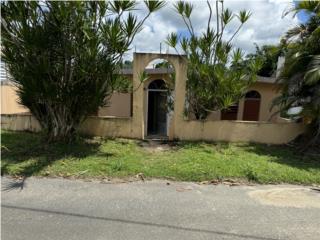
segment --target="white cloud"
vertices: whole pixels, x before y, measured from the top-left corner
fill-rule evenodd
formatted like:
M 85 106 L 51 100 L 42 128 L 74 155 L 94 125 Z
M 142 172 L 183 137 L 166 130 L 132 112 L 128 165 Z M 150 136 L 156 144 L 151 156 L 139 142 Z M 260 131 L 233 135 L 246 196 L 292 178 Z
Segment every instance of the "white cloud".
M 239 1 L 225 0 L 225 8 L 227 7 L 236 13 L 244 9 L 250 11 L 252 15 L 248 22 L 243 27 L 233 42 L 235 46 L 240 48 L 247 52 L 253 52 L 255 49 L 254 42 L 259 45 L 270 44 L 277 44 L 286 31 L 298 23 L 298 19 L 291 16 L 282 17 L 283 13 L 292 5 L 292 1 L 278 0 L 255 0 Z M 135 48 L 137 52 L 159 52 L 160 48 L 160 43 L 162 43 L 162 53 L 167 49 L 164 43 L 166 36 L 172 32 L 182 31 L 186 30 L 185 25 L 173 8 L 173 3 L 169 2 L 166 7 L 155 13 L 145 22 L 144 28 L 136 37 L 133 43 L 131 53 Z M 196 32 L 199 33 L 205 29 L 209 13 L 206 1 L 191 1 L 194 6 L 192 17 L 192 21 Z M 226 38 L 230 37 L 237 27 L 239 23 L 234 19 L 226 30 Z M 213 16 L 212 21 L 213 26 L 215 26 L 215 16 Z M 128 58 L 131 58 L 129 52 Z M 214 5 L 214 1 L 210 2 Z

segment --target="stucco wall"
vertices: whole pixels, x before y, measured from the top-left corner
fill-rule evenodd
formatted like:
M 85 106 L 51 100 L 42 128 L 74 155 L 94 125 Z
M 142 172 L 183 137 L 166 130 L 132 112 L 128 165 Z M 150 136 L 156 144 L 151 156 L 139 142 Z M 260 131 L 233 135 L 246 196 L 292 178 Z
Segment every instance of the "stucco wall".
M 261 97 L 260 106 L 259 117 L 259 121 L 261 121 L 281 122 L 279 115 L 280 114 L 272 115 L 277 111 L 276 107 L 271 110 L 273 111 L 270 111 L 271 104 L 273 99 L 278 96 L 277 88 L 276 90 L 277 85 L 273 83 L 268 83 L 256 82 L 249 88 L 248 88 L 247 92 L 254 90 L 260 93 Z M 242 98 L 239 102 L 237 118 L 237 120 L 243 120 L 244 102 L 244 98 Z M 212 113 L 208 116 L 207 120 L 212 120 L 217 121 L 221 119 L 221 113 L 217 111 Z
M 141 87 L 140 75 L 145 69 L 149 63 L 156 59 L 162 59 L 166 60 L 174 67 L 175 73 L 175 78 L 174 91 L 175 93 L 174 110 L 172 121 L 169 132 L 169 139 L 174 138 L 175 130 L 174 132 L 175 127 L 179 122 L 183 120 L 183 114 L 185 102 L 185 82 L 187 71 L 186 67 L 187 65 L 185 56 L 180 56 L 172 54 L 162 54 L 140 53 L 134 53 L 133 70 L 133 89 L 136 89 L 133 93 L 133 108 L 132 123 L 134 127 L 134 135 L 138 138 L 144 138 L 146 135 L 146 125 L 145 114 L 147 107 L 145 99 L 145 92 L 143 87 Z
M 169 54 L 134 53 L 133 66 L 133 78 L 132 117 L 128 118 L 92 117 L 88 118 L 81 127 L 80 131 L 85 134 L 109 137 L 122 137 L 142 139 L 146 138 L 146 111 L 147 107 L 145 89 L 141 84 L 139 75 L 152 60 L 157 59 L 165 59 L 173 65 L 176 73 L 174 88 L 175 101 L 174 102 L 174 111 L 169 133 L 168 135 L 169 139 L 194 140 L 225 141 L 245 141 L 276 144 L 285 143 L 293 139 L 298 135 L 304 131 L 304 125 L 293 123 L 250 122 L 238 121 L 186 121 L 183 114 L 185 104 L 187 71 L 186 66 L 187 66 L 185 57 Z M 16 130 L 24 130 L 37 131 L 40 129 L 39 125 L 31 116 L 25 115 L 3 115 L 1 121 L 3 129 Z M 275 95 L 275 91 L 271 90 L 275 84 L 257 83 L 250 89 L 259 91 L 261 95 L 260 121 L 267 121 L 270 115 L 267 114 L 271 100 Z M 242 119 L 243 107 L 243 103 L 240 102 L 239 109 L 239 119 Z
M 274 122 L 278 120 L 279 116 L 280 115 L 274 115 L 271 119 L 271 117 L 277 110 L 277 108 L 273 108 L 271 112 L 270 109 L 273 99 L 279 94 L 276 89 L 277 85 L 273 84 L 267 83 L 256 82 L 249 88 L 247 92 L 254 90 L 260 93 L 261 97 L 260 105 L 259 120 L 260 121 L 272 121 Z M 238 116 L 237 120 L 242 120 L 243 118 L 244 103 L 244 99 L 239 100 Z
M 20 113 L 24 113 L 29 112 L 29 110 L 23 106 L 17 103 L 18 99 L 16 92 L 16 88 L 14 86 L 10 85 L 2 85 L 0 86 L 1 90 L 1 114 L 7 114 Z
M 100 116 L 105 116 L 124 117 L 130 117 L 131 115 L 131 94 L 129 93 L 113 93 L 113 94 L 110 99 L 107 106 L 103 107 L 100 108 L 98 114 Z
M 82 125 L 80 129 L 80 132 L 84 134 L 93 136 L 112 137 L 113 137 L 136 138 L 133 134 L 132 127 L 132 123 L 131 118 L 121 118 L 99 117 L 89 117 Z
M 175 129 L 177 138 L 181 140 L 198 140 L 219 141 L 242 142 L 253 142 L 273 144 L 281 144 L 286 143 L 292 140 L 304 131 L 304 127 L 302 124 L 294 123 L 279 123 L 261 122 L 239 121 L 184 121 L 177 127 L 180 129 Z
M 181 140 L 196 140 L 219 141 L 242 142 L 253 142 L 273 144 L 281 144 L 289 142 L 304 131 L 304 127 L 302 124 L 294 123 L 276 123 L 236 121 L 184 121 L 175 126 L 175 137 Z M 134 126 L 131 118 L 117 118 L 95 117 L 89 117 L 80 128 L 81 133 L 94 136 L 113 137 L 140 138 L 135 135 Z M 40 131 L 40 126 L 33 116 L 25 114 L 16 115 L 1 115 L 1 125 L 2 129 L 18 131 Z
M 5 130 L 20 131 L 28 131 L 37 132 L 41 130 L 40 124 L 38 122 L 31 114 L 1 114 L 1 129 Z
M 95 117 L 90 117 L 84 122 L 80 128 L 80 133 L 88 135 L 96 136 L 111 137 L 121 137 L 132 138 L 131 118 L 119 118 L 101 117 L 97 117 L 93 116 Z M 1 114 L 1 128 L 5 130 L 20 131 L 26 131 L 39 132 L 41 129 L 40 125 L 36 119 L 32 115 L 28 114 Z
M 279 114 L 275 115 L 271 118 L 273 114 L 277 109 L 276 107 L 270 111 L 270 107 L 273 99 L 279 94 L 276 89 L 277 85 L 272 83 L 268 83 L 256 82 L 247 90 L 249 91 L 254 90 L 259 92 L 261 96 L 260 108 L 259 117 L 259 121 L 264 121 L 281 122 L 281 119 L 279 118 Z M 130 117 L 131 105 L 131 98 L 130 94 L 122 93 L 114 93 L 111 98 L 108 107 L 104 107 L 99 109 L 99 116 Z M 157 79 L 169 80 L 167 74 L 154 74 L 150 76 L 149 80 L 145 82 L 142 86 L 144 90 L 144 104 L 147 105 L 147 87 L 150 82 Z M 244 98 L 239 101 L 239 105 L 237 117 L 237 120 L 243 120 Z M 221 119 L 221 113 L 218 111 L 209 114 L 207 120 L 218 121 Z M 145 122 L 147 118 L 147 111 L 145 111 Z M 194 118 L 191 114 L 189 119 L 194 120 Z M 130 75 L 128 79 L 133 79 Z
M 282 122 L 278 114 L 271 119 L 270 118 L 277 109 L 275 107 L 271 113 L 270 108 L 272 100 L 279 94 L 276 90 L 276 85 L 271 83 L 267 83 L 255 82 L 247 91 L 254 90 L 258 91 L 261 95 L 261 101 L 259 117 L 259 121 L 273 121 Z M 101 116 L 126 117 L 130 117 L 131 113 L 132 97 L 130 93 L 114 93 L 111 97 L 108 106 L 100 108 L 98 115 Z M 16 94 L 16 89 L 11 85 L 1 85 L 1 113 L 4 114 L 25 113 L 30 111 L 26 108 L 17 103 L 18 98 Z M 156 79 L 162 79 L 168 82 L 168 78 L 167 74 L 154 74 L 150 75 L 150 79 L 141 86 L 139 87 L 143 90 L 144 100 L 144 105 L 147 105 L 147 101 L 146 86 L 152 81 Z M 242 121 L 243 117 L 244 99 L 239 100 L 239 105 L 237 119 Z M 213 120 L 217 121 L 220 120 L 221 116 L 220 112 L 215 112 L 208 115 L 208 120 Z M 145 123 L 147 116 L 147 110 L 144 113 Z M 127 77 L 132 81 L 132 75 Z M 194 119 L 191 115 L 189 119 Z

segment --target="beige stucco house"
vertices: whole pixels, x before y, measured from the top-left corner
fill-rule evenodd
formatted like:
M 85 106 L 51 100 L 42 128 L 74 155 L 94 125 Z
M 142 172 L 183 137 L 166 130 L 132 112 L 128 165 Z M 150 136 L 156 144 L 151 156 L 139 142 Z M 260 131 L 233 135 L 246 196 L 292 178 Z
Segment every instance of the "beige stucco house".
M 1 95 L 1 114 L 12 114 L 25 113 L 29 112 L 29 110 L 23 106 L 18 103 L 19 101 L 16 91 L 16 89 L 11 82 L 7 80 L 3 80 L 2 82 L 1 80 L 1 87 L 0 91 Z
M 107 106 L 100 108 L 97 115 L 88 118 L 81 127 L 81 131 L 86 134 L 110 137 L 120 137 L 144 139 L 149 138 L 162 138 L 188 140 L 249 141 L 267 143 L 285 143 L 292 139 L 302 132 L 304 128 L 301 124 L 289 123 L 278 115 L 273 113 L 277 110 L 270 111 L 271 102 L 278 95 L 278 86 L 274 77 L 268 78 L 260 77 L 248 90 L 244 98 L 240 100 L 238 104 L 231 107 L 228 111 L 211 113 L 206 121 L 197 121 L 191 116 L 186 116 L 185 111 L 187 105 L 185 100 L 187 72 L 185 57 L 169 54 L 134 53 L 133 68 L 123 70 L 123 74 L 132 82 L 133 93 L 113 93 Z M 39 130 L 39 125 L 31 118 L 11 115 L 18 113 L 25 113 L 29 111 L 18 104 L 15 89 L 10 83 L 1 84 L 1 112 L 2 116 L 6 115 L 1 124 L 7 129 L 20 130 Z M 151 62 L 156 59 L 162 59 L 169 62 L 173 68 L 149 68 Z M 141 82 L 141 74 L 145 70 L 148 76 L 146 81 Z M 173 82 L 171 75 L 174 68 L 175 80 Z
M 284 120 L 279 119 L 278 115 L 272 116 L 277 109 L 270 110 L 271 102 L 279 93 L 279 86 L 276 82 L 276 77 L 264 77 L 258 76 L 257 81 L 247 90 L 247 97 L 240 100 L 238 104 L 230 108 L 230 110 L 222 113 L 220 112 L 211 113 L 208 118 L 208 120 L 235 120 L 258 121 L 271 121 L 275 122 Z M 104 107 L 99 110 L 99 116 L 129 117 L 132 115 L 132 94 L 128 93 L 114 93 L 107 106 Z M 154 81 L 158 80 L 162 80 L 166 82 L 171 82 L 170 75 L 174 72 L 173 69 L 161 68 L 147 68 L 146 72 L 148 75 L 148 80 L 143 84 L 145 103 L 148 106 L 148 93 L 150 93 L 149 85 Z M 122 73 L 127 76 L 129 80 L 133 80 L 133 69 L 124 69 Z M 190 115 L 189 117 L 193 119 Z

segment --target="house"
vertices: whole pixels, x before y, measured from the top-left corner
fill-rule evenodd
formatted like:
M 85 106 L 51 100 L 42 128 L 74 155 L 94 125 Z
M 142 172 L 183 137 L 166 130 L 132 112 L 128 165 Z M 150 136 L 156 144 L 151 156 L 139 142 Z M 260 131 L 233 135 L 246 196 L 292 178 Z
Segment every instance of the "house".
M 277 109 L 270 111 L 271 101 L 279 94 L 277 90 L 278 86 L 274 77 L 268 78 L 260 77 L 248 90 L 243 99 L 237 104 L 222 112 L 214 112 L 204 121 L 198 121 L 191 115 L 186 116 L 185 111 L 187 106 L 186 95 L 187 63 L 185 57 L 172 54 L 138 53 L 134 53 L 133 68 L 121 71 L 132 83 L 133 89 L 132 93 L 114 93 L 106 107 L 101 107 L 96 116 L 89 117 L 82 125 L 80 129 L 84 134 L 108 137 L 120 137 L 141 139 L 152 138 L 157 138 L 189 140 L 232 141 L 248 141 L 279 144 L 288 142 L 304 131 L 304 127 L 300 124 L 290 122 L 275 114 Z M 2 114 L 12 114 L 5 118 L 2 124 L 6 129 L 21 130 L 31 129 L 39 131 L 39 126 L 34 119 L 22 116 L 13 116 L 12 113 L 20 113 L 27 110 L 12 103 L 18 104 L 14 86 L 1 84 L 2 98 Z M 150 62 L 158 59 L 164 59 L 174 67 L 172 69 L 164 68 L 150 68 Z M 147 79 L 141 83 L 141 75 L 145 71 L 148 75 Z M 171 74 L 174 68 L 174 82 Z M 20 127 L 17 121 L 25 124 Z
M 256 121 L 272 122 L 283 121 L 279 116 L 279 114 L 274 115 L 276 109 L 270 111 L 270 107 L 273 99 L 279 94 L 279 85 L 276 81 L 275 76 L 271 77 L 264 77 L 258 76 L 257 81 L 250 86 L 244 98 L 240 100 L 238 104 L 231 106 L 229 110 L 221 112 L 215 112 L 210 114 L 207 120 L 233 120 Z M 100 109 L 98 115 L 101 116 L 130 117 L 132 113 L 131 105 L 132 101 L 132 94 L 128 93 L 114 93 L 109 101 L 108 105 Z M 158 90 L 151 86 L 158 82 L 164 81 L 164 87 L 166 82 L 171 82 L 170 74 L 174 73 L 174 69 L 162 68 L 148 68 L 144 71 L 148 74 L 148 80 L 144 83 L 143 87 L 146 95 L 145 104 L 149 106 L 150 96 L 151 95 Z M 133 69 L 125 69 L 121 72 L 131 81 L 133 80 Z M 162 92 L 167 89 L 158 89 Z M 188 117 L 194 119 L 193 115 Z M 162 100 L 166 102 L 166 99 Z
M 19 100 L 16 92 L 16 88 L 11 82 L 7 80 L 0 81 L 1 85 L 1 114 L 16 114 L 27 113 L 30 111 L 25 107 L 23 106 L 18 103 Z

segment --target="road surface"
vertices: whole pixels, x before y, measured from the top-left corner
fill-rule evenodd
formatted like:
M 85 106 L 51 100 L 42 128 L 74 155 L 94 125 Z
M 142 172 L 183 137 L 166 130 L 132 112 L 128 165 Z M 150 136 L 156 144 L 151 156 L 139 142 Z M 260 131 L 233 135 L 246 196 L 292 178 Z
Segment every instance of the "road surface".
M 115 239 L 149 240 L 164 239 L 219 239 L 238 240 L 242 239 L 257 240 L 291 239 L 318 240 L 320 235 L 320 193 L 316 188 L 288 185 L 229 186 L 225 185 L 201 185 L 194 183 L 172 182 L 157 180 L 143 182 L 121 183 L 102 183 L 98 181 L 87 182 L 82 180 L 28 178 L 23 184 L 2 176 L 2 216 L 1 231 L 3 240 L 31 240 L 60 239 L 76 240 Z

